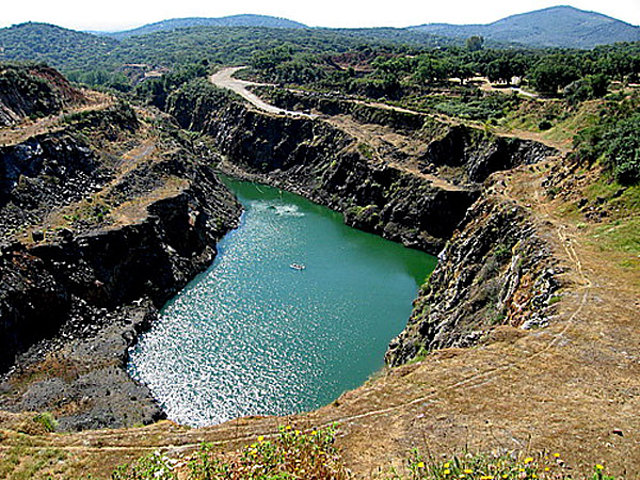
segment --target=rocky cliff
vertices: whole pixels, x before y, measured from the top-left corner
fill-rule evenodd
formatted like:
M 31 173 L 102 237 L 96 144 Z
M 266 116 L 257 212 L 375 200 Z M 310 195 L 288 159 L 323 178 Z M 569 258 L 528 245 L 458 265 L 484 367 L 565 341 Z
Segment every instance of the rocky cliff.
M 481 183 L 493 172 L 510 169 L 519 165 L 535 163 L 546 157 L 557 153 L 554 149 L 538 142 L 516 138 L 501 137 L 479 129 L 439 119 L 427 114 L 381 105 L 343 99 L 330 94 L 325 94 L 283 90 L 271 87 L 260 87 L 260 93 L 279 107 L 288 110 L 304 110 L 327 116 L 348 116 L 361 125 L 378 125 L 389 128 L 393 132 L 421 144 L 415 153 L 415 160 L 419 171 L 423 173 L 432 173 L 451 180 L 456 184 L 466 184 Z M 389 155 L 402 160 L 402 151 L 388 152 Z
M 0 147 L 0 340 L 5 347 L 0 354 L 0 367 L 6 372 L 0 387 L 0 408 L 12 410 L 52 410 L 66 429 L 127 425 L 157 419 L 163 415 L 146 388 L 131 381 L 126 372 L 127 350 L 156 317 L 158 308 L 214 259 L 216 240 L 237 221 L 240 208 L 203 161 L 216 156 L 205 148 L 194 149 L 191 137 L 180 132 L 170 120 L 157 115 L 153 122 L 144 121 L 127 105 L 107 102 L 63 119 L 54 129 Z M 180 126 L 208 134 L 203 140 L 225 156 L 220 166 L 229 172 L 286 188 L 344 213 L 346 223 L 440 256 L 440 264 L 420 294 L 407 329 L 392 343 L 386 360 L 395 366 L 434 348 L 478 343 L 494 325 L 543 326 L 555 284 L 551 263 L 526 214 L 500 195 L 488 193 L 492 172 L 538 161 L 553 152 L 534 142 L 501 138 L 467 127 L 443 123 L 426 116 L 360 104 L 326 101 L 325 108 L 338 112 L 318 120 L 264 114 L 201 82 L 186 86 L 171 96 L 167 107 Z
M 439 263 L 429 279 L 422 287 L 407 326 L 390 344 L 384 359 L 392 366 L 399 365 L 434 350 L 449 347 L 469 347 L 487 339 L 494 326 L 503 325 L 527 329 L 545 327 L 553 313 L 554 294 L 560 285 L 556 277 L 559 271 L 543 239 L 538 236 L 536 228 L 522 208 L 495 192 L 493 185 L 485 191 L 482 197 L 467 211 L 463 228 L 455 233 L 439 256 Z
M 199 130 L 208 134 L 216 147 L 229 160 L 226 166 L 236 175 L 258 175 L 261 180 L 301 194 L 312 200 L 344 213 L 346 223 L 407 245 L 433 252 L 439 251 L 477 195 L 477 188 L 441 188 L 433 185 L 432 181 L 383 162 L 370 160 L 362 150 L 354 137 L 326 122 L 299 118 L 270 116 L 249 109 L 214 90 L 204 99 L 187 90 L 174 95 L 169 101 L 169 111 L 183 127 Z
M 0 148 L 0 291 L 0 368 L 6 372 L 1 386 L 0 409 L 53 411 L 64 429 L 122 426 L 153 421 L 163 415 L 145 387 L 134 383 L 126 374 L 127 350 L 154 319 L 160 307 L 214 259 L 216 241 L 236 223 L 240 209 L 230 193 L 219 182 L 203 159 L 199 159 L 169 121 L 160 130 L 140 121 L 130 107 L 120 105 L 79 115 L 61 130 L 32 137 L 23 142 Z
M 342 212 L 348 224 L 432 253 L 440 251 L 479 194 L 481 181 L 493 171 L 536 160 L 545 156 L 549 150 L 537 144 L 486 137 L 483 133 L 463 127 L 451 127 L 422 116 L 358 105 L 351 108 L 359 114 L 352 116 L 355 122 L 371 122 L 391 127 L 399 135 L 405 133 L 413 143 L 426 143 L 427 147 L 418 157 L 420 167 L 417 172 L 406 166 L 409 159 L 399 157 L 397 152 L 377 154 L 352 131 L 340 128 L 330 121 L 267 115 L 250 109 L 224 93 L 201 84 L 192 84 L 173 95 L 168 102 L 168 110 L 183 127 L 201 131 L 209 135 L 220 152 L 224 154 L 236 175 L 247 174 L 259 175 L 261 180 L 302 194 L 308 198 Z M 456 141 L 460 155 L 448 157 L 445 145 Z M 347 108 L 337 101 L 334 111 L 342 111 Z M 439 174 L 440 167 L 447 167 L 448 177 Z
M 71 86 L 67 80 L 54 69 L 41 65 L 0 65 L 0 127 L 4 127 L 14 125 L 27 117 L 40 117 L 59 112 L 65 107 L 82 103 L 85 99 L 81 92 Z

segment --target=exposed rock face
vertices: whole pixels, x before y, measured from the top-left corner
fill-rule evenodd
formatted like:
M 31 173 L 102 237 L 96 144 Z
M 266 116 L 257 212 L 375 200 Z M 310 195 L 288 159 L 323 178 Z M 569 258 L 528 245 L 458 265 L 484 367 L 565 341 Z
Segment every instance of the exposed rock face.
M 497 171 L 506 170 L 522 165 L 537 163 L 545 158 L 557 154 L 556 150 L 534 141 L 488 135 L 478 130 L 460 125 L 448 128 L 444 135 L 430 143 L 426 152 L 421 161 L 421 170 L 428 171 L 438 166 L 460 167 L 465 178 L 472 182 L 482 182 L 487 179 L 489 175 Z
M 59 112 L 64 106 L 82 102 L 84 96 L 78 91 L 71 87 L 67 80 L 55 70 L 45 66 L 3 66 L 0 72 L 0 126 L 10 126 L 20 122 L 23 118 L 31 116 L 43 116 Z
M 478 187 L 446 189 L 434 186 L 432 181 L 382 162 L 371 161 L 357 148 L 358 142 L 347 133 L 323 121 L 312 121 L 304 118 L 276 117 L 256 112 L 215 92 L 204 99 L 187 91 L 178 93 L 169 99 L 169 111 L 183 127 L 203 131 L 213 138 L 216 146 L 227 158 L 235 175 L 257 175 L 257 179 L 301 194 L 312 200 L 344 213 L 346 223 L 407 245 L 434 253 L 440 251 L 463 217 L 466 210 L 478 196 Z
M 231 163 L 251 173 L 258 173 L 268 182 L 299 193 L 312 200 L 344 213 L 346 223 L 407 245 L 434 253 L 440 250 L 478 194 L 476 189 L 448 190 L 436 187 L 428 180 L 383 163 L 370 162 L 358 151 L 352 138 L 327 124 L 303 119 L 274 118 L 246 110 L 240 119 L 228 118 L 211 125 L 208 130 Z
M 401 134 L 412 136 L 426 145 L 424 152 L 417 155 L 420 171 L 441 176 L 446 175 L 440 167 L 454 167 L 453 178 L 457 184 L 474 183 L 481 183 L 493 172 L 510 169 L 520 165 L 535 163 L 546 157 L 558 153 L 555 149 L 534 141 L 496 136 L 489 133 L 462 125 L 450 125 L 425 114 L 398 109 L 398 110 L 379 108 L 371 105 L 340 99 L 327 94 L 308 93 L 285 91 L 269 87 L 260 89 L 271 101 L 281 108 L 292 110 L 310 110 L 329 115 L 348 115 L 359 123 L 386 126 Z
M 271 95 L 282 108 L 307 108 L 333 114 L 348 114 L 358 123 L 384 125 L 405 135 L 413 135 L 428 144 L 419 161 L 419 168 L 425 173 L 438 174 L 440 166 L 454 167 L 454 183 L 460 187 L 437 185 L 427 176 L 418 175 L 384 159 L 368 158 L 357 139 L 345 131 L 325 121 L 314 121 L 304 118 L 276 117 L 251 110 L 228 95 L 200 84 L 197 89 L 192 86 L 183 89 L 169 98 L 168 109 L 183 127 L 201 131 L 210 135 L 218 148 L 235 167 L 234 174 L 258 174 L 260 180 L 300 193 L 310 199 L 344 213 L 346 223 L 407 245 L 434 253 L 439 252 L 463 219 L 468 207 L 478 198 L 482 182 L 493 172 L 541 160 L 554 151 L 538 143 L 497 137 L 463 126 L 449 126 L 424 115 L 386 109 L 320 96 L 307 96 L 283 92 Z
M 149 327 L 161 306 L 214 259 L 216 241 L 238 221 L 240 207 L 208 166 L 170 134 L 137 147 L 137 122 L 126 112 L 120 115 L 108 110 L 90 115 L 61 132 L 34 137 L 22 143 L 0 149 L 0 275 L 0 370 L 7 372 L 0 386 L 0 410 L 52 410 L 64 429 L 112 427 L 151 422 L 163 415 L 145 387 L 134 383 L 126 373 L 127 351 L 140 333 Z M 128 135 L 124 144 L 132 143 L 134 154 L 126 154 L 127 159 L 101 151 L 98 145 L 108 145 L 110 153 L 116 150 L 117 140 Z M 91 144 L 78 132 L 88 127 L 95 133 Z
M 0 235 L 5 236 L 26 224 L 35 224 L 42 220 L 45 214 L 52 208 L 71 201 L 76 201 L 98 189 L 102 183 L 110 179 L 106 171 L 98 171 L 99 165 L 92 150 L 85 144 L 77 142 L 73 137 L 65 133 L 35 137 L 17 145 L 0 147 L 0 204 L 4 217 L 0 225 Z M 64 179 L 64 184 L 59 184 Z
M 553 295 L 559 286 L 555 276 L 558 270 L 544 241 L 537 236 L 535 227 L 528 221 L 527 214 L 513 203 L 495 195 L 487 194 L 467 211 L 463 229 L 456 233 L 439 256 L 439 263 L 420 293 L 414 305 L 414 310 L 405 330 L 391 342 L 385 357 L 389 365 L 399 365 L 431 350 L 453 346 L 464 347 L 476 345 L 496 324 L 527 328 L 541 327 L 547 325 Z

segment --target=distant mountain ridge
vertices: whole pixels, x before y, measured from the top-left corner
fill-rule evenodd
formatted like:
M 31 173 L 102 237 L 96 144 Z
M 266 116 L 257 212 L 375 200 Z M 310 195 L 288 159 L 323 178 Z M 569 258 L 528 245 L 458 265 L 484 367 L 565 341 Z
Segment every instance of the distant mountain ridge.
M 495 42 L 512 43 L 542 47 L 592 48 L 601 44 L 640 41 L 640 27 L 607 16 L 596 12 L 585 11 L 569 6 L 557 6 L 510 16 L 489 24 L 467 25 L 437 24 L 425 24 L 408 28 L 421 32 L 448 37 L 468 37 L 474 35 L 480 35 L 487 39 Z
M 299 29 L 304 28 L 308 28 L 305 24 L 284 18 L 264 15 L 245 14 L 213 18 L 203 17 L 193 17 L 169 19 L 145 25 L 134 29 L 116 32 L 91 32 L 97 34 L 107 36 L 119 39 L 161 31 L 167 31 L 190 27 L 199 26 L 243 27 L 258 27 Z
M 588 12 L 565 6 L 560 6 L 512 16 L 486 25 L 460 25 L 434 24 L 403 28 L 370 28 L 350 29 L 310 28 L 301 23 L 286 19 L 261 15 L 240 15 L 218 18 L 189 18 L 166 20 L 131 30 L 99 35 L 76 31 L 45 23 L 28 22 L 0 29 L 0 61 L 29 61 L 44 62 L 68 72 L 98 69 L 114 72 L 124 63 L 140 63 L 169 66 L 179 63 L 193 63 L 205 59 L 220 63 L 246 62 L 255 51 L 287 43 L 298 44 L 303 51 L 314 51 L 317 47 L 330 45 L 338 51 L 366 44 L 402 44 L 433 48 L 449 45 L 463 45 L 465 39 L 472 35 L 481 35 L 487 39 L 487 46 L 498 48 L 514 44 L 537 47 L 591 48 L 597 45 L 619 42 L 640 42 L 640 28 L 598 13 Z

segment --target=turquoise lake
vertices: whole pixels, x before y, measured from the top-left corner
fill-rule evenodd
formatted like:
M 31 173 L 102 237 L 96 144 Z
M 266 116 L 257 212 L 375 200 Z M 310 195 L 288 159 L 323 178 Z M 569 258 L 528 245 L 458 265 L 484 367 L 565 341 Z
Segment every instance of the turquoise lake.
M 419 287 L 435 266 L 436 258 L 346 226 L 341 215 L 296 195 L 265 186 L 231 180 L 225 181 L 245 208 L 240 227 L 226 235 L 218 245 L 219 253 L 211 267 L 196 278 L 164 307 L 160 318 L 130 352 L 129 373 L 147 385 L 173 421 L 194 426 L 205 426 L 248 415 L 288 414 L 316 408 L 332 401 L 345 391 L 357 387 L 383 366 L 383 356 L 390 340 L 402 330 L 408 319 Z M 301 272 L 291 268 L 294 263 L 306 266 Z

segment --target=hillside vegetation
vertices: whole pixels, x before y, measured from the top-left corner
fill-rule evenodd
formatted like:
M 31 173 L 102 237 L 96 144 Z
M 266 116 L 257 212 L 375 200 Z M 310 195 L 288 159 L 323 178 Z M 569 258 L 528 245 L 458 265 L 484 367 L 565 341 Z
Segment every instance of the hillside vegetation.
M 0 71 L 0 127 L 6 127 L 14 125 L 27 117 L 36 118 L 60 112 L 65 107 L 80 103 L 84 100 L 82 93 L 71 86 L 64 77 L 54 69 L 39 65 L 4 65 Z
M 334 54 L 356 48 L 382 47 L 401 48 L 406 44 L 416 47 L 443 45 L 452 42 L 418 32 L 393 29 L 363 29 L 345 30 L 288 28 L 200 26 L 175 30 L 161 30 L 145 35 L 128 37 L 121 40 L 78 32 L 47 24 L 28 23 L 0 29 L 0 61 L 42 61 L 60 69 L 73 80 L 92 85 L 102 85 L 124 90 L 140 79 L 139 70 L 143 73 L 162 67 L 171 69 L 192 63 L 229 64 L 248 62 L 258 52 L 289 45 L 301 52 L 324 52 Z M 135 71 L 134 79 L 124 76 L 130 69 Z
M 263 15 L 243 14 L 245 15 L 235 15 L 217 18 L 206 18 L 202 17 L 180 18 L 165 20 L 145 25 L 131 30 L 112 32 L 96 32 L 96 33 L 120 39 L 132 36 L 143 35 L 157 31 L 174 30 L 181 28 L 200 26 L 239 27 L 256 27 L 279 28 L 307 28 L 305 24 L 282 18 Z
M 594 12 L 583 11 L 569 6 L 559 6 L 511 16 L 486 25 L 469 25 L 429 24 L 412 27 L 413 29 L 436 35 L 465 38 L 475 35 L 480 35 L 492 41 L 542 47 L 592 48 L 598 45 L 608 44 L 616 42 L 631 42 L 640 40 L 640 27 Z
M 119 43 L 115 40 L 67 29 L 53 25 L 29 22 L 11 27 L 0 29 L 0 60 L 15 60 L 44 62 L 52 66 L 68 70 L 72 69 L 89 68 L 108 63 L 106 58 Z
M 413 55 L 432 49 L 461 46 L 472 37 L 476 40 L 468 45 L 477 51 L 485 43 L 489 46 L 513 45 L 541 47 L 590 48 L 596 45 L 640 41 L 640 28 L 602 15 L 566 7 L 555 7 L 510 17 L 489 25 L 465 26 L 429 25 L 407 28 L 370 28 L 348 29 L 312 28 L 290 20 L 258 15 L 241 15 L 219 18 L 190 18 L 166 20 L 131 30 L 98 35 L 74 31 L 48 24 L 28 23 L 0 29 L 0 60 L 42 61 L 60 69 L 72 79 L 93 86 L 100 85 L 127 90 L 147 75 L 156 76 L 167 70 L 192 63 L 233 64 L 249 62 L 256 54 L 275 48 L 289 48 L 297 54 L 333 55 L 354 50 L 365 52 L 369 49 L 401 50 Z

